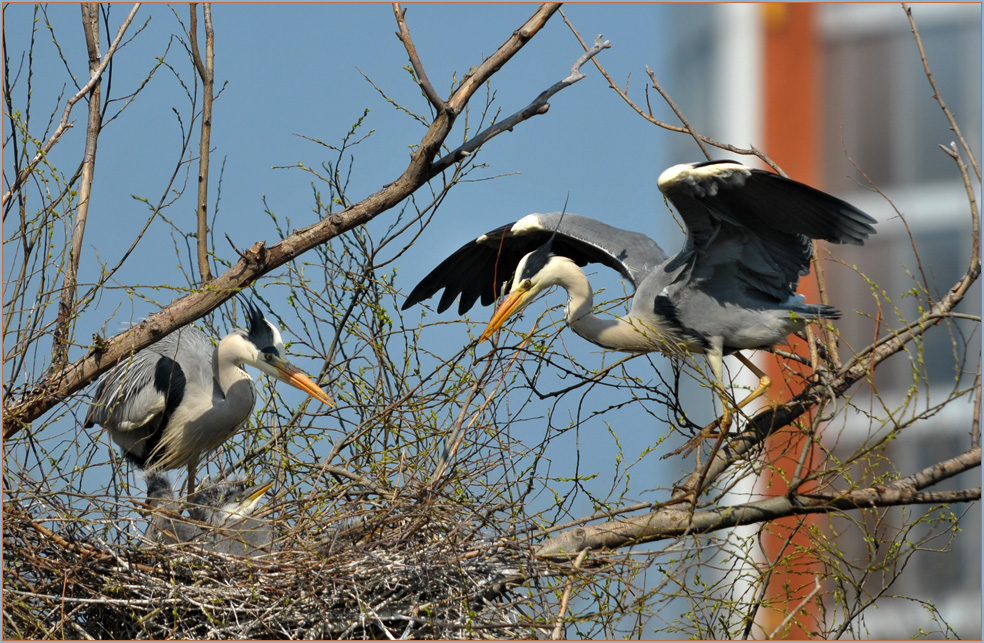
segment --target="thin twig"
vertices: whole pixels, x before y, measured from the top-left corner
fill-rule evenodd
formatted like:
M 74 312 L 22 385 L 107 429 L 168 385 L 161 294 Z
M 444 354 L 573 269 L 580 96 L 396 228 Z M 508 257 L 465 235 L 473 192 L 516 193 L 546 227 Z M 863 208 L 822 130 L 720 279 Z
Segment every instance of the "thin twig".
M 564 638 L 563 631 L 563 623 L 565 615 L 567 611 L 574 579 L 570 577 L 566 582 L 561 601 L 556 618 L 555 626 L 550 640 L 560 640 Z M 573 570 L 579 570 L 587 554 L 587 550 L 582 550 L 578 555 L 573 565 Z
M 120 27 L 114 40 L 95 73 L 90 75 L 89 81 L 74 95 L 68 99 L 59 124 L 56 130 L 33 159 L 20 172 L 2 199 L 2 205 L 5 206 L 13 193 L 17 191 L 38 164 L 51 150 L 65 132 L 73 126 L 69 122 L 70 114 L 75 104 L 90 92 L 99 81 L 108 66 L 120 43 L 141 4 L 139 2 L 134 4 L 129 14 Z
M 902 3 L 902 7 L 905 13 L 916 42 L 926 77 L 932 87 L 933 95 L 946 117 L 951 129 L 955 134 L 960 142 L 963 149 L 974 169 L 979 183 L 983 180 L 980 166 L 962 132 L 954 116 L 946 104 L 932 74 L 925 52 L 920 34 L 913 17 L 911 7 L 906 3 Z
M 199 165 L 197 189 L 197 253 L 201 285 L 208 283 L 212 277 L 209 262 L 208 193 L 210 150 L 210 137 L 212 122 L 214 91 L 214 33 L 210 3 L 203 3 L 203 13 L 205 25 L 206 51 L 204 62 L 201 57 L 198 44 L 197 15 L 197 3 L 190 3 L 189 41 L 191 45 L 192 57 L 203 87 L 203 100 L 200 130 Z
M 796 615 L 803 607 L 819 593 L 821 587 L 818 576 L 814 576 L 815 586 L 813 590 L 793 609 L 789 611 L 783 621 L 768 635 L 767 640 L 775 640 L 778 634 Z
M 599 35 L 596 40 L 594 46 L 587 50 L 573 65 L 569 75 L 540 94 L 528 105 L 518 112 L 504 119 L 498 121 L 434 163 L 432 169 L 436 172 L 442 171 L 465 158 L 480 148 L 483 144 L 502 133 L 510 131 L 518 124 L 535 116 L 545 114 L 549 109 L 549 99 L 560 91 L 584 78 L 585 74 L 580 71 L 580 67 L 603 50 L 611 47 L 610 42 L 601 40 L 603 36 Z
M 701 138 L 683 113 L 658 81 L 655 74 L 647 65 L 644 70 L 649 77 L 653 88 L 657 90 L 667 104 L 673 111 L 691 136 L 700 148 L 706 159 L 711 160 L 713 159 Z

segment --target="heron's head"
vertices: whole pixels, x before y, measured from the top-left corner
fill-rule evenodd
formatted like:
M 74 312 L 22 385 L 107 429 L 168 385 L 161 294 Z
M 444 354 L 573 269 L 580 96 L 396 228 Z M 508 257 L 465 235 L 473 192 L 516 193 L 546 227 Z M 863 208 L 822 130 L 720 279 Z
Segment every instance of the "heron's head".
M 275 484 L 271 482 L 263 485 L 249 486 L 242 482 L 234 482 L 225 484 L 219 484 L 208 488 L 193 495 L 189 500 L 189 514 L 192 518 L 216 526 L 221 526 L 232 520 L 249 516 L 253 513 L 266 492 Z
M 518 264 L 508 293 L 480 337 L 479 342 L 489 339 L 495 331 L 502 327 L 508 319 L 519 313 L 543 292 L 553 286 L 560 284 L 563 276 L 575 265 L 569 258 L 553 254 L 551 250 L 553 237 L 548 242 L 536 250 L 524 256 Z
M 258 308 L 251 303 L 247 303 L 245 309 L 249 319 L 249 332 L 239 333 L 242 343 L 239 352 L 243 353 L 242 361 L 254 366 L 265 373 L 285 382 L 313 396 L 325 404 L 333 404 L 332 400 L 303 372 L 287 360 L 284 344 L 279 329 L 266 319 Z

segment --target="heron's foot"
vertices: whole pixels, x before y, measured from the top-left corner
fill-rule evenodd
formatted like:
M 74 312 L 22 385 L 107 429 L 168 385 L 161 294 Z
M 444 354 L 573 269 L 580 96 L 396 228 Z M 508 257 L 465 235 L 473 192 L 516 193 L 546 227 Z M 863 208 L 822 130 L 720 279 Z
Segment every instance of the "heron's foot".
M 706 426 L 696 435 L 687 442 L 681 447 L 665 455 L 660 459 L 665 459 L 682 454 L 686 457 L 688 456 L 707 439 L 721 440 L 728 432 L 732 423 L 732 414 L 726 411 L 723 415 Z M 720 429 L 715 433 L 715 428 Z
M 705 439 L 711 438 L 715 438 L 719 435 L 708 430 L 707 426 L 701 432 L 697 434 L 689 440 L 682 446 L 664 455 L 661 459 L 666 459 L 680 455 L 688 456 L 697 448 L 702 444 Z M 717 423 L 716 422 L 708 426 L 714 427 Z

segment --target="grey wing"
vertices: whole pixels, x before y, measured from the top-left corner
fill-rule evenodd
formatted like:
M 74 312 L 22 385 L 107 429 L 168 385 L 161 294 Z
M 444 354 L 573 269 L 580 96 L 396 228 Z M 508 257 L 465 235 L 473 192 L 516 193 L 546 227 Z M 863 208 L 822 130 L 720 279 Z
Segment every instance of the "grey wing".
M 437 266 L 411 291 L 401 309 L 405 310 L 445 289 L 436 310 L 443 313 L 460 294 L 458 312 L 463 315 L 480 299 L 483 306 L 493 305 L 523 257 L 543 245 L 556 233 L 552 250 L 553 254 L 569 257 L 580 266 L 592 263 L 600 263 L 616 270 L 637 287 L 652 270 L 667 258 L 656 242 L 643 234 L 622 230 L 588 217 L 555 212 L 544 214 L 530 214 L 518 221 L 493 230 L 464 245 Z
M 89 407 L 83 426 L 87 428 L 98 425 L 117 430 L 126 431 L 141 427 L 166 408 L 166 394 L 154 386 L 155 369 L 160 356 L 152 351 L 145 350 L 138 353 L 133 358 L 114 367 L 101 378 Z
M 712 161 L 674 166 L 659 177 L 659 187 L 679 212 L 689 231 L 684 248 L 667 267 L 668 272 L 689 264 L 682 273 L 691 281 L 706 279 L 723 291 L 739 290 L 753 297 L 765 296 L 783 302 L 793 294 L 799 277 L 808 273 L 812 250 L 811 239 L 859 245 L 874 231 L 873 218 L 842 200 L 806 185 L 769 172 L 748 168 L 732 161 Z
M 139 352 L 129 360 L 120 363 L 104 375 L 97 387 L 83 424 L 85 428 L 100 425 L 118 432 L 132 431 L 145 425 L 158 415 L 179 405 L 187 386 L 207 386 L 211 392 L 213 379 L 211 362 L 214 348 L 210 339 L 200 331 L 191 327 L 178 330 Z

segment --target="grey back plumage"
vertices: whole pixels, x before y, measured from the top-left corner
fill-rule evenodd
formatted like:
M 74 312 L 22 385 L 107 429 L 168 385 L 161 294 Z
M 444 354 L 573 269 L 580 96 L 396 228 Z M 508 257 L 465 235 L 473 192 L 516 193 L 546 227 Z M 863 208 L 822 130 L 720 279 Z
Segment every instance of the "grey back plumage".
M 188 390 L 205 390 L 211 392 L 214 387 L 212 360 L 215 347 L 209 337 L 193 327 L 185 327 L 168 335 L 107 372 L 99 382 L 83 424 L 84 429 L 100 424 L 108 429 L 115 442 L 121 446 L 127 456 L 139 466 L 146 467 L 153 463 L 155 452 L 171 414 L 182 403 Z

